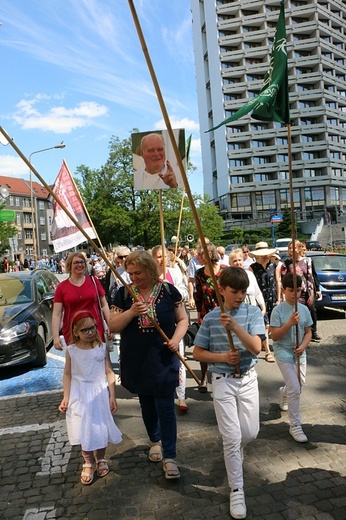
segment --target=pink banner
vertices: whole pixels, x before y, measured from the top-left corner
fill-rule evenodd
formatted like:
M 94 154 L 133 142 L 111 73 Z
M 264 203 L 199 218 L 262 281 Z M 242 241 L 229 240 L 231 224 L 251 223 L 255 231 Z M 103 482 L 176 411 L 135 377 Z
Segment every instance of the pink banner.
M 72 179 L 65 162 L 64 161 L 53 187 L 53 192 L 74 218 L 86 232 L 90 238 L 95 239 L 96 235 L 88 218 L 86 213 L 78 191 Z M 62 207 L 53 199 L 54 214 L 51 231 L 54 250 L 56 253 L 70 249 L 87 240 L 82 232 L 75 226 Z

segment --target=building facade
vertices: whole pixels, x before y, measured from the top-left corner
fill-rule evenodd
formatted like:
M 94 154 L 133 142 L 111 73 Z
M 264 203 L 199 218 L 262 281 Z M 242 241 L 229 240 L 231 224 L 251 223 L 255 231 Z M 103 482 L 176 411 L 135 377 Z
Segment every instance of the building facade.
M 36 182 L 32 181 L 32 188 L 33 192 L 31 197 L 31 186 L 30 182 L 17 178 L 4 176 L 0 176 L 0 184 L 1 188 L 5 187 L 7 194 L 6 198 L 0 196 L 0 202 L 5 204 L 4 209 L 14 211 L 14 219 L 13 224 L 17 230 L 16 235 L 9 239 L 9 247 L 7 256 L 13 260 L 19 259 L 22 263 L 25 258 L 40 258 L 43 256 L 49 256 L 53 254 L 53 248 L 50 236 L 51 227 L 53 216 L 53 209 L 52 204 L 49 200 L 49 193 L 44 187 Z M 36 252 L 33 250 L 36 244 Z M 32 207 L 31 200 L 34 202 Z M 34 236 L 34 229 L 36 233 Z
M 231 115 L 249 100 L 258 94 L 269 66 L 271 48 L 279 15 L 280 0 L 190 0 L 193 19 L 193 32 L 203 165 L 204 189 L 218 207 L 227 227 L 236 225 L 247 227 L 270 225 L 270 213 L 280 213 L 290 205 L 287 128 L 279 123 L 257 121 L 249 115 L 209 133 L 204 133 Z M 346 6 L 343 0 L 285 0 L 292 148 L 292 160 L 293 202 L 298 222 L 317 219 L 329 212 L 334 220 L 346 207 Z

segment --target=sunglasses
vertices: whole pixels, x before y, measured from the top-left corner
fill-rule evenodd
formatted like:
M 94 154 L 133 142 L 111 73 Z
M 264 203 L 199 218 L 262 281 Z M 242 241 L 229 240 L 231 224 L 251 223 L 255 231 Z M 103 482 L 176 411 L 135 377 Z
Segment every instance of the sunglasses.
M 87 334 L 95 332 L 96 328 L 96 325 L 92 325 L 94 326 L 83 328 L 84 329 L 79 329 L 83 334 Z
M 249 251 L 247 250 L 245 251 L 242 252 L 244 253 L 249 253 Z
M 128 255 L 118 255 L 117 258 L 119 259 L 123 259 L 127 258 Z
M 85 262 L 83 261 L 76 261 L 71 264 L 73 265 L 85 265 Z

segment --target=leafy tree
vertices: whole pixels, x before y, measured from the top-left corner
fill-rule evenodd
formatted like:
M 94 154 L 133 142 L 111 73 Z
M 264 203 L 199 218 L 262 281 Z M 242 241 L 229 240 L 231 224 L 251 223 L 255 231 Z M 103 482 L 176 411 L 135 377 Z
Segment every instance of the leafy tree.
M 86 166 L 82 165 L 77 168 L 78 177 L 76 183 L 102 243 L 104 247 L 116 243 L 142 245 L 147 248 L 160 243 L 159 194 L 157 190 L 134 190 L 133 183 L 132 156 L 132 147 L 131 138 L 121 140 L 113 135 L 109 143 L 110 153 L 106 164 L 99 169 L 91 169 Z M 183 194 L 183 190 L 176 190 L 164 189 L 162 193 L 162 201 L 165 235 L 168 240 L 177 233 L 178 223 Z M 217 208 L 211 205 L 208 198 L 194 197 L 204 234 L 218 243 L 222 234 L 223 219 L 217 214 Z M 180 236 L 183 242 L 187 234 L 197 234 L 192 212 L 189 207 L 188 200 L 185 195 L 183 210 Z M 139 131 L 135 128 L 133 132 Z
M 11 238 L 17 235 L 17 230 L 13 223 L 9 222 L 1 222 L 0 220 L 0 255 L 4 255 L 6 252 L 6 250 L 10 249 L 9 240 L 9 238 Z M 4 209 L 6 205 L 5 202 L 1 204 L 0 205 L 0 210 Z

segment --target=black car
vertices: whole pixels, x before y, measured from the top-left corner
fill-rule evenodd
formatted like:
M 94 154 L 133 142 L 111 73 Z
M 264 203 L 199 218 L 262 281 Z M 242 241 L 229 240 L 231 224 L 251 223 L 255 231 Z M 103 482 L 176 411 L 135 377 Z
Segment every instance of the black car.
M 52 340 L 52 316 L 54 292 L 59 281 L 53 273 L 47 270 L 34 270 L 0 274 L 0 367 L 15 365 L 31 362 L 36 367 L 42 367 L 47 363 L 46 350 Z
M 323 249 L 321 243 L 318 241 L 307 241 L 306 243 L 306 247 L 308 251 L 322 251 Z
M 313 261 L 318 278 L 322 294 L 322 298 L 316 301 L 316 308 L 330 307 L 346 309 L 346 255 L 329 252 L 325 253 L 313 253 L 309 254 Z

